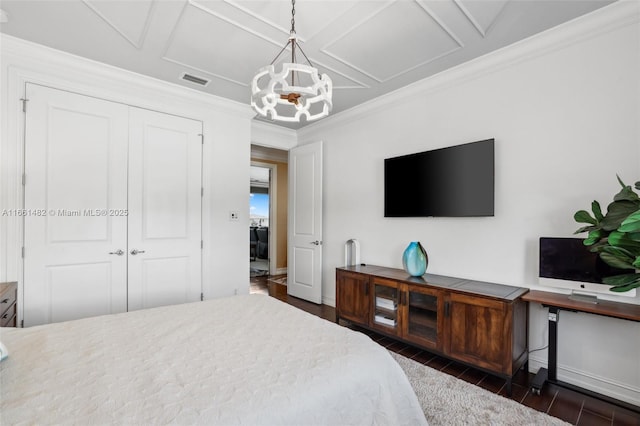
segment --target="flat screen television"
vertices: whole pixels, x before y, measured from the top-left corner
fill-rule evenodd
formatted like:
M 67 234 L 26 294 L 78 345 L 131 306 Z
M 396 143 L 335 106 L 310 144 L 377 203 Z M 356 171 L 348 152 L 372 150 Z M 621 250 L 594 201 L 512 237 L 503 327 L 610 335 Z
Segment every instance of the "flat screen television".
M 583 238 L 541 237 L 539 241 L 539 281 L 541 285 L 570 290 L 580 293 L 599 295 L 635 297 L 636 293 L 635 289 L 621 293 L 614 293 L 609 290 L 610 286 L 602 283 L 604 277 L 628 273 L 631 271 L 611 267 L 599 258 L 599 254 L 591 252 L 588 247 L 583 244 Z
M 494 216 L 494 139 L 480 141 L 385 159 L 384 172 L 384 217 L 461 217 Z

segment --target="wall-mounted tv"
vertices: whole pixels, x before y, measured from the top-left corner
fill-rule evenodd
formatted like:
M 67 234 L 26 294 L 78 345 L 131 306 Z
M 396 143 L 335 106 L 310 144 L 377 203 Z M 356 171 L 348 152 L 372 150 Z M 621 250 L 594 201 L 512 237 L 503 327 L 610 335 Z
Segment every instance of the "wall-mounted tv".
M 494 216 L 494 139 L 480 141 L 396 157 L 385 159 L 384 172 L 384 217 L 465 217 Z

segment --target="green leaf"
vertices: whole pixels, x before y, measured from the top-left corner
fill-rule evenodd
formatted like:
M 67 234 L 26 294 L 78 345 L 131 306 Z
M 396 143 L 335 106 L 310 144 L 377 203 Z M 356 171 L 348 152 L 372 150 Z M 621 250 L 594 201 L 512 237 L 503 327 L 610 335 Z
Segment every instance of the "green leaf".
M 609 234 L 607 239 L 607 243 L 611 246 L 625 248 L 631 252 L 640 254 L 640 241 L 636 241 L 636 240 L 629 237 L 630 234 L 624 233 L 618 231 L 614 231 Z
M 630 186 L 624 186 L 619 193 L 617 193 L 614 197 L 614 201 L 635 201 L 640 200 L 640 199 Z
M 598 223 L 588 212 L 584 210 L 580 210 L 574 214 L 574 220 L 579 223 L 588 223 L 594 225 Z
M 607 277 L 603 278 L 603 283 L 614 286 L 609 291 L 620 292 L 625 292 L 630 290 L 634 288 L 640 287 L 640 273 L 635 273 L 633 274 L 624 274 Z
M 632 289 L 640 287 L 640 282 L 636 282 L 636 283 L 629 284 L 624 286 L 615 286 L 610 288 L 610 291 L 617 292 L 626 292 L 632 290 Z
M 636 269 L 630 262 L 626 262 L 614 255 L 603 251 L 600 254 L 600 258 L 606 263 L 611 266 L 615 268 L 624 269 Z
M 612 276 L 607 277 L 603 278 L 603 283 L 616 286 L 621 285 L 626 285 L 635 282 L 640 279 L 640 274 L 636 273 L 632 274 L 624 274 Z
M 628 239 L 633 241 L 640 242 L 640 232 L 629 232 L 631 233 L 626 233 L 626 235 Z
M 640 190 L 640 181 L 639 181 L 635 183 L 635 188 L 638 190 Z
M 602 238 L 603 234 L 602 230 L 600 229 L 595 229 L 591 231 L 590 231 L 587 238 L 582 243 L 586 246 L 590 246 L 598 242 Z
M 640 206 L 633 202 L 629 201 L 615 201 L 608 205 L 608 210 L 606 215 L 600 223 L 603 230 L 610 231 L 616 230 L 621 224 L 630 214 L 635 212 Z M 591 221 L 586 223 L 592 223 Z
M 595 218 L 599 223 L 604 217 L 602 213 L 601 207 L 598 201 L 596 200 L 595 199 L 592 203 L 592 210 Z
M 635 232 L 640 231 L 640 209 L 625 218 L 618 229 L 618 231 L 623 232 Z
M 588 232 L 597 229 L 597 227 L 593 225 L 589 225 L 589 226 L 582 227 L 575 231 L 574 234 L 581 234 L 579 233 Z
M 606 253 L 610 254 L 614 256 L 620 260 L 625 262 L 629 264 L 632 264 L 636 256 L 628 250 L 624 248 L 620 247 L 609 246 L 605 246 L 602 251 L 602 253 Z
M 601 239 L 600 241 L 595 244 L 594 244 L 588 249 L 592 252 L 597 253 L 603 252 L 601 251 L 606 247 L 608 247 L 608 243 L 606 239 Z
M 632 264 L 636 269 L 640 269 L 640 255 L 636 257 L 636 258 Z

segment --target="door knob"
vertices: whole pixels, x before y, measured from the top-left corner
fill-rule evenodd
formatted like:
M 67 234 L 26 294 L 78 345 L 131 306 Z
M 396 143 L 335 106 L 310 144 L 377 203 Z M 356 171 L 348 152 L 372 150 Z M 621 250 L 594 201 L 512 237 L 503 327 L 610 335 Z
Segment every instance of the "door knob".
M 317 246 L 323 244 L 319 241 L 317 240 L 312 242 L 309 244 L 315 245 Z
M 124 251 L 120 249 L 116 250 L 118 251 L 113 252 L 109 252 L 110 255 L 114 255 L 121 256 L 124 254 Z
M 132 249 L 130 252 L 131 255 L 136 255 L 140 253 L 145 253 L 145 251 L 143 250 Z

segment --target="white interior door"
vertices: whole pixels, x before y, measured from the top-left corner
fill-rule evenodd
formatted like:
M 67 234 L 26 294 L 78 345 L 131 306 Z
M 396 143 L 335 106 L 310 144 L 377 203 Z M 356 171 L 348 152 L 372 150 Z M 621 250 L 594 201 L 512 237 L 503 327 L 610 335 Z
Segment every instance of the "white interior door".
M 202 122 L 141 109 L 131 108 L 130 116 L 129 163 L 129 227 L 128 231 L 129 285 L 129 310 L 133 310 L 200 300 L 202 291 L 201 276 L 201 171 L 202 146 L 201 142 Z
M 27 83 L 26 94 L 28 101 L 25 130 L 24 250 L 23 315 L 24 325 L 29 326 L 92 316 L 127 311 L 127 276 L 127 217 L 118 213 L 127 210 L 127 168 L 128 106 Z
M 289 151 L 289 184 L 288 267 L 287 288 L 288 294 L 316 303 L 320 304 L 322 299 L 322 168 L 322 141 L 294 148 Z

